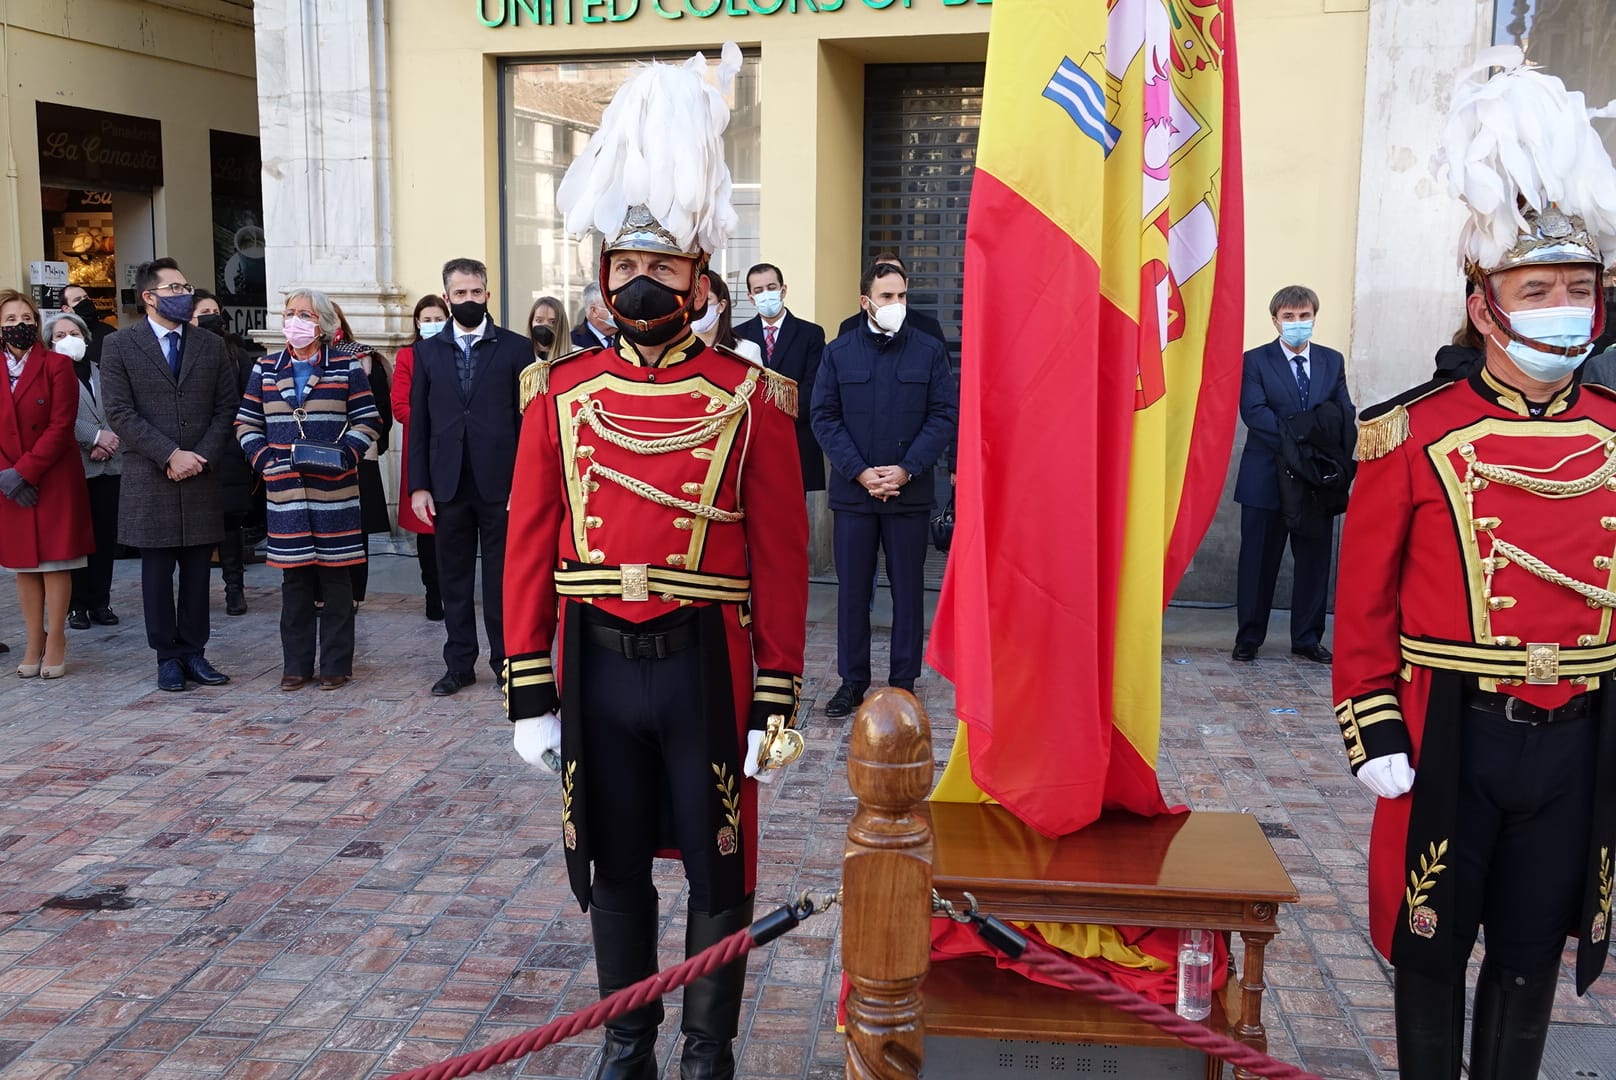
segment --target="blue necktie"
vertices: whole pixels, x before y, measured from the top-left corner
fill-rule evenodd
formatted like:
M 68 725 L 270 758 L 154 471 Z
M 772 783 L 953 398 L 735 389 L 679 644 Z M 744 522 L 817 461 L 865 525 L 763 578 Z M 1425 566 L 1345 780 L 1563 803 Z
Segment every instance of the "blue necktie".
M 173 375 L 177 379 L 180 372 L 181 361 L 180 334 L 176 331 L 171 331 L 166 334 L 166 349 L 168 362 Z
M 1308 408 L 1308 399 L 1310 384 L 1310 379 L 1304 366 L 1302 355 L 1293 357 L 1293 362 L 1295 366 L 1296 380 L 1302 407 L 1304 409 Z

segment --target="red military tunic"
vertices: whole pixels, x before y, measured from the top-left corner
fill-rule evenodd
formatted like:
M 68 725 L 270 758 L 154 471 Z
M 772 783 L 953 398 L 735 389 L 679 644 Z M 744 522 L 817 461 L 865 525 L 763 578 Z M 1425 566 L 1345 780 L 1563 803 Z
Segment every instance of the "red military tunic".
M 734 758 L 714 763 L 707 787 L 718 824 L 712 839 L 717 864 L 739 856 L 744 862 L 744 891 L 755 888 L 755 786 L 738 775 L 749 729 L 762 729 L 769 714 L 784 714 L 793 725 L 803 663 L 807 599 L 807 521 L 794 424 L 796 388 L 791 380 L 690 336 L 647 367 L 630 345 L 590 350 L 535 365 L 524 375 L 526 407 L 510 506 L 505 594 L 506 694 L 509 719 L 538 716 L 574 698 L 565 665 L 559 693 L 551 657 L 552 643 L 566 639 L 565 602 L 588 604 L 619 619 L 640 624 L 689 606 L 720 606 L 733 699 Z M 588 708 L 562 710 L 563 839 L 575 892 L 587 906 L 589 862 L 579 745 L 587 736 Z
M 1371 932 L 1376 946 L 1387 958 L 1438 974 L 1456 958 L 1442 952 L 1454 898 L 1448 890 L 1455 809 L 1422 792 L 1453 790 L 1462 685 L 1551 709 L 1616 679 L 1616 635 L 1612 635 L 1612 607 L 1616 605 L 1616 401 L 1606 389 L 1571 384 L 1535 419 L 1520 396 L 1484 371 L 1466 381 L 1421 387 L 1366 415 L 1359 440 L 1360 468 L 1344 525 L 1336 606 L 1334 698 L 1353 772 L 1369 759 L 1406 751 L 1420 777 L 1412 794 L 1378 801 L 1370 849 Z M 1597 976 L 1605 956 L 1611 908 L 1611 854 L 1616 845 L 1609 798 L 1595 809 L 1580 927 L 1579 991 Z M 1603 760 L 1599 784 L 1608 792 L 1614 763 Z M 1442 755 L 1421 754 L 1426 747 L 1441 745 Z

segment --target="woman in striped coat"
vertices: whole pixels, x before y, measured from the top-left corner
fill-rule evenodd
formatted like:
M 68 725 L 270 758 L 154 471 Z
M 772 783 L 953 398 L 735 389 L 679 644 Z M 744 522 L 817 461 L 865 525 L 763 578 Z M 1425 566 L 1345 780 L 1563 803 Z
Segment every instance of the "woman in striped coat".
M 351 678 L 354 646 L 354 610 L 349 568 L 364 561 L 366 538 L 361 529 L 357 464 L 379 433 L 379 416 L 368 381 L 352 357 L 331 351 L 332 336 L 339 326 L 334 306 L 322 292 L 297 288 L 288 294 L 282 316 L 287 348 L 261 358 L 253 370 L 235 422 L 237 436 L 249 464 L 265 481 L 268 504 L 268 563 L 283 570 L 281 630 L 284 660 L 281 690 L 298 690 L 314 678 L 317 621 L 320 689 L 335 690 Z M 348 468 L 337 477 L 300 473 L 291 466 L 291 446 L 299 438 L 341 445 L 348 458 Z M 316 593 L 324 599 L 317 612 Z

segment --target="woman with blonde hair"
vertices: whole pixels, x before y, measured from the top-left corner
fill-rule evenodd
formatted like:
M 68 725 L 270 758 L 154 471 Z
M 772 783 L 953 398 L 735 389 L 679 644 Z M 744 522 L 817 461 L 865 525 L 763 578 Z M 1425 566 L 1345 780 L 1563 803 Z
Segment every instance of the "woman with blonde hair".
M 528 321 L 536 359 L 552 359 L 572 349 L 568 319 L 562 302 L 554 296 L 542 296 L 537 299 L 531 307 Z
M 0 289 L 0 353 L 5 356 L 6 372 L 0 379 L 0 548 L 0 565 L 16 574 L 19 607 L 26 626 L 27 642 L 18 676 L 58 678 L 65 674 L 66 624 L 72 589 L 71 570 L 84 566 L 93 546 L 85 477 L 74 435 L 78 409 L 78 381 L 70 357 L 47 349 L 40 339 L 41 317 L 35 302 L 23 292 Z

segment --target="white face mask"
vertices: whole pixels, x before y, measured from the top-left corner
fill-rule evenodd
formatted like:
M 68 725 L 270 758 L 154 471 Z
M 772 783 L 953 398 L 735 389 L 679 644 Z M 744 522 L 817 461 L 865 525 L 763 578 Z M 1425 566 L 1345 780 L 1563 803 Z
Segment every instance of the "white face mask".
M 718 324 L 721 313 L 719 304 L 715 302 L 709 302 L 705 314 L 690 323 L 691 330 L 698 334 L 705 334 L 715 329 Z
M 1587 357 L 1593 334 L 1594 312 L 1592 308 L 1570 306 L 1526 310 L 1505 313 L 1515 333 L 1543 344 L 1564 348 L 1578 348 L 1578 352 L 1566 356 L 1542 352 L 1513 339 L 1500 346 L 1510 359 L 1528 378 L 1547 383 L 1555 382 L 1574 371 Z
M 440 333 L 447 325 L 446 321 L 429 321 L 420 323 L 418 328 L 422 339 L 428 339 L 433 337 Z
M 76 362 L 84 358 L 87 348 L 87 343 L 80 337 L 69 335 L 53 343 L 52 350 L 67 357 Z
M 874 308 L 872 315 L 872 321 L 882 330 L 888 333 L 896 333 L 901 329 L 905 321 L 907 308 L 904 302 L 895 302 L 882 307 Z

